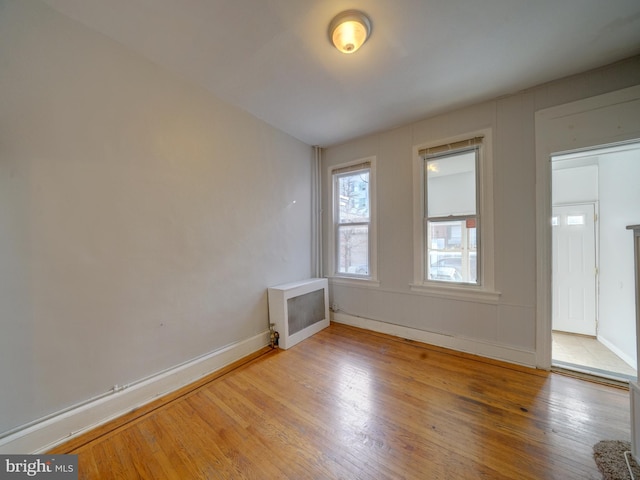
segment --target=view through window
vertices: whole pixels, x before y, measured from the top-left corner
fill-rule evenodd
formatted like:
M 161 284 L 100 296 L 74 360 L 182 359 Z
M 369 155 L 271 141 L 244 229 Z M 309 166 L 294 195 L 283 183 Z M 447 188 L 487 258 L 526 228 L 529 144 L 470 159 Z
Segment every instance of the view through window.
M 333 172 L 334 182 L 334 188 L 336 249 L 336 273 L 357 276 L 370 276 L 370 270 L 370 224 L 371 220 L 370 211 L 370 164 L 366 163 L 354 166 L 338 169 Z
M 426 261 L 425 270 L 426 280 L 478 284 L 478 248 L 479 226 L 477 183 L 478 146 L 442 153 L 428 153 L 424 155 L 426 193 L 425 197 Z

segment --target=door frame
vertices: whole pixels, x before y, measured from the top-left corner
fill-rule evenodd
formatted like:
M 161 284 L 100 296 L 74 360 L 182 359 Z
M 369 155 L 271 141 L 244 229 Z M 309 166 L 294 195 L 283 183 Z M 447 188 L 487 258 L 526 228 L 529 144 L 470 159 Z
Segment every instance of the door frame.
M 560 154 L 592 149 L 599 147 L 640 141 L 640 118 L 637 114 L 640 109 L 640 84 L 628 88 L 558 106 L 540 110 L 535 113 L 536 149 L 536 356 L 536 367 L 550 371 L 552 356 L 552 334 L 551 233 L 551 158 Z

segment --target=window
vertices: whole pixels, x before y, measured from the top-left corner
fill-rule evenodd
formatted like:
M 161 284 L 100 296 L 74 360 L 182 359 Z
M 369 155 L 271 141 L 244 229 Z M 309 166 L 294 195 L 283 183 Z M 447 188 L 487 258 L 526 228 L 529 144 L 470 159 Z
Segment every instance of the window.
M 372 196 L 374 181 L 373 158 L 335 167 L 330 170 L 333 194 L 333 233 L 334 243 L 332 251 L 333 261 L 333 274 L 337 276 L 369 280 L 375 278 L 375 256 L 373 223 L 374 215 Z
M 425 280 L 478 284 L 478 233 L 480 229 L 480 221 L 478 211 L 477 185 L 478 181 L 477 171 L 478 157 L 480 139 L 471 139 L 469 144 L 451 151 L 441 152 L 439 148 L 426 149 L 420 153 L 424 160 L 425 192 L 424 221 L 425 225 L 426 251 Z
M 487 129 L 469 135 L 447 139 L 415 147 L 414 203 L 414 281 L 411 286 L 412 291 L 444 297 L 468 299 L 492 303 L 498 301 L 500 293 L 494 290 L 493 241 L 493 193 L 491 143 L 491 130 Z
M 585 215 L 567 215 L 567 225 L 569 226 L 580 225 L 584 225 L 585 223 Z

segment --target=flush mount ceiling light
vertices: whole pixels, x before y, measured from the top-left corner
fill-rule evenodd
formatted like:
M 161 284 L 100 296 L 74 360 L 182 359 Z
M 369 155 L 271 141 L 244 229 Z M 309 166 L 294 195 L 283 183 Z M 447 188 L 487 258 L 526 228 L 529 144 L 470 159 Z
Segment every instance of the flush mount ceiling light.
M 355 10 L 347 10 L 337 15 L 331 22 L 329 26 L 329 36 L 332 43 L 340 52 L 348 54 L 355 52 L 365 43 L 369 36 L 371 31 L 371 23 L 368 17 L 362 12 Z

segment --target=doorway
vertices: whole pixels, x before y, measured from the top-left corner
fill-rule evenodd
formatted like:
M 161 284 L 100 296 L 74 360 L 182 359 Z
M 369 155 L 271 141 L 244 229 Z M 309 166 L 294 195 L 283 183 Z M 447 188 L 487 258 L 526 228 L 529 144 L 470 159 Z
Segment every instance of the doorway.
M 600 148 L 552 157 L 552 207 L 551 226 L 552 250 L 552 366 L 629 382 L 637 377 L 635 352 L 636 334 L 633 314 L 635 307 L 632 273 L 626 271 L 633 263 L 631 239 L 625 233 L 626 222 L 640 217 L 640 191 L 635 180 L 628 178 L 640 178 L 640 143 L 614 147 Z
M 557 201 L 557 190 L 553 196 L 551 191 L 558 185 L 552 184 L 552 158 L 560 154 L 574 153 L 574 159 L 589 151 L 593 157 L 598 146 L 619 146 L 634 145 L 637 151 L 640 140 L 640 118 L 637 114 L 640 103 L 640 84 L 595 96 L 541 109 L 535 112 L 536 200 L 536 334 L 535 351 L 537 368 L 550 370 L 553 362 L 552 347 L 552 303 L 553 297 L 552 274 L 552 200 Z M 635 206 L 635 211 L 612 211 L 600 197 L 597 228 L 600 234 L 596 248 L 599 270 L 597 286 L 598 337 L 611 338 L 624 345 L 625 351 L 631 351 L 632 365 L 637 365 L 636 346 L 635 301 L 622 300 L 621 296 L 633 298 L 630 291 L 634 282 L 633 261 L 617 259 L 619 253 L 632 255 L 633 239 L 626 226 L 640 223 L 640 190 L 637 183 L 638 173 L 622 173 L 604 168 L 599 173 L 599 179 L 606 183 L 614 176 L 627 188 L 609 187 L 615 202 Z M 635 160 L 623 164 L 632 168 L 640 163 L 640 157 L 636 154 Z M 630 246 L 622 247 L 627 241 Z M 604 325 L 612 320 L 612 325 Z

